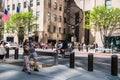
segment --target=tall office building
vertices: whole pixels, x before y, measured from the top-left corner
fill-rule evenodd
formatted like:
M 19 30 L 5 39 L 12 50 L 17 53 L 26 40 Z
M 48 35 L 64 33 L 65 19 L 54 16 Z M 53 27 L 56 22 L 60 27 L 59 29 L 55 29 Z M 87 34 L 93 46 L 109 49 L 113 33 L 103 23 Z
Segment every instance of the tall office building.
M 29 11 L 28 6 L 30 6 L 30 10 L 38 17 L 37 24 L 38 24 L 37 29 L 38 35 L 37 33 L 38 41 L 43 41 L 48 42 L 52 41 L 56 42 L 58 40 L 64 40 L 66 37 L 66 29 L 64 13 L 64 8 L 66 4 L 66 0 L 5 0 L 5 7 L 9 12 L 11 15 L 17 12 L 16 11 L 17 6 L 21 7 L 20 8 L 20 13 L 24 12 L 28 12 Z M 7 41 L 18 42 L 17 35 L 15 34 L 9 34 L 5 33 L 4 38 Z M 34 34 L 32 32 L 29 37 Z M 26 36 L 27 36 L 27 34 L 23 35 Z

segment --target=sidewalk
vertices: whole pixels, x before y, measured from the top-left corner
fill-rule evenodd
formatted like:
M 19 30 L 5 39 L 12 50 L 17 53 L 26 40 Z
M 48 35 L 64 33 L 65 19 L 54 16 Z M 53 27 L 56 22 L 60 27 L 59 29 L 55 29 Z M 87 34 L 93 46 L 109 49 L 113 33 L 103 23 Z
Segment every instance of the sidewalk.
M 84 70 L 85 69 L 79 67 L 75 67 L 74 69 L 69 68 L 69 66 L 61 65 L 54 66 L 52 67 L 43 68 L 39 69 L 39 72 L 36 72 L 32 71 L 31 75 L 28 75 L 28 74 L 21 71 L 22 69 L 23 68 L 19 66 L 9 65 L 11 64 L 0 63 L 0 80 L 120 80 L 120 74 L 117 75 L 119 76 L 113 76 L 110 74 L 95 70 L 92 72 L 88 72 L 90 71 Z
M 21 71 L 22 69 L 22 67 L 8 64 L 6 64 L 0 61 L 0 80 L 120 80 L 120 74 L 117 75 L 119 76 L 112 76 L 111 73 L 106 73 L 101 71 L 95 70 L 92 72 L 90 72 L 80 67 L 76 67 L 73 69 L 69 68 L 69 65 L 65 66 L 67 65 L 60 65 L 49 67 L 47 67 L 39 69 L 39 72 L 34 72 L 33 70 L 31 75 L 28 75 L 28 74 Z M 74 55 L 79 56 L 86 56 L 84 55 L 88 56 L 88 53 L 84 52 L 81 52 L 76 50 L 76 54 Z M 94 53 L 95 56 L 105 56 L 106 54 L 102 53 Z M 10 57 L 8 61 L 15 61 L 14 59 L 10 59 Z M 18 59 L 17 61 L 21 61 L 21 58 L 20 60 Z M 107 54 L 108 55 L 109 55 L 109 53 Z M 22 53 L 21 51 L 20 53 Z

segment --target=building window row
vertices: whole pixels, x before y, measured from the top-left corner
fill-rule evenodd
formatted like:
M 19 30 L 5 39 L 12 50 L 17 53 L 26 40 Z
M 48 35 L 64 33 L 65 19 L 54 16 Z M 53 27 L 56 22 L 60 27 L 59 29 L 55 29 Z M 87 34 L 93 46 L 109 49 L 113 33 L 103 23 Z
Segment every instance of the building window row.
M 51 25 L 48 25 L 47 32 L 49 32 L 49 33 L 53 31 L 53 34 L 54 33 L 56 33 L 57 29 L 57 27 L 55 26 L 53 26 L 53 30 L 52 29 Z M 66 29 L 64 28 L 63 27 L 63 31 L 61 27 L 58 28 L 58 33 L 61 34 L 63 33 L 64 35 L 66 33 Z
M 51 14 L 52 13 L 48 12 L 48 20 L 51 20 Z M 55 14 L 53 14 L 54 21 L 57 21 L 57 15 Z M 59 22 L 62 22 L 62 16 L 59 16 Z
M 23 2 L 23 4 L 23 8 L 27 8 L 27 2 Z M 33 0 L 30 0 L 30 5 L 29 3 L 30 7 L 33 7 Z M 39 6 L 40 4 L 40 0 L 36 0 L 36 5 Z M 12 10 L 15 10 L 15 4 L 12 4 Z M 21 5 L 22 3 L 18 3 L 17 5 L 20 9 L 21 7 Z M 10 10 L 10 5 L 7 5 L 7 9 Z
M 55 1 L 53 5 L 53 7 L 56 11 L 58 6 L 57 1 Z M 51 8 L 52 2 L 51 4 L 51 0 L 48 0 L 48 7 Z M 62 11 L 62 4 L 60 4 L 59 7 L 59 11 Z

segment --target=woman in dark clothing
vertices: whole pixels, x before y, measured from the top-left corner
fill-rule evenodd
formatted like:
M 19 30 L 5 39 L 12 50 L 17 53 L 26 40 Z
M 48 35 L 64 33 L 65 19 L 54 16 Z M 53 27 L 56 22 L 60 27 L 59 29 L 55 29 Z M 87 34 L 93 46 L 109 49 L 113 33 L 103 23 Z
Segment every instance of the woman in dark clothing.
M 23 44 L 23 50 L 24 50 L 23 54 L 24 62 L 22 71 L 27 71 L 28 73 L 29 74 L 30 74 L 30 70 L 29 59 L 30 51 L 29 53 L 30 49 L 29 42 L 27 38 Z

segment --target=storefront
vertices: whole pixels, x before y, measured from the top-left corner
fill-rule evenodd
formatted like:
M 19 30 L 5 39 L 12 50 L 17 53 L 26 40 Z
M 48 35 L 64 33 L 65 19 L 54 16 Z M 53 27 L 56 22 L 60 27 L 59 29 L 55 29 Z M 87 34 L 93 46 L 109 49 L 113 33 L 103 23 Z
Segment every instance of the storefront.
M 118 35 L 117 33 L 116 35 L 112 35 L 107 37 L 105 37 L 105 47 L 108 48 L 112 48 L 116 50 L 120 50 L 120 34 Z

